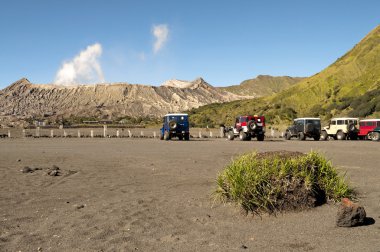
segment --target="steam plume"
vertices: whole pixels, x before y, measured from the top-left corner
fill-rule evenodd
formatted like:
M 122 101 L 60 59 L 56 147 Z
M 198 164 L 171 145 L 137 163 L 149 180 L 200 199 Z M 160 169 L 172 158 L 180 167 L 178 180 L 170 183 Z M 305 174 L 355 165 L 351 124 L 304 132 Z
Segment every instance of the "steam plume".
M 156 53 L 164 46 L 167 41 L 169 32 L 168 26 L 166 24 L 162 24 L 160 25 L 154 25 L 152 31 L 155 38 L 155 40 L 153 48 L 154 53 Z
M 98 43 L 94 43 L 96 44 L 90 45 L 71 60 L 63 63 L 61 67 L 57 72 L 54 82 L 55 84 L 66 85 L 79 84 L 100 83 L 105 81 L 101 66 L 99 62 L 99 58 L 102 53 L 102 46 Z

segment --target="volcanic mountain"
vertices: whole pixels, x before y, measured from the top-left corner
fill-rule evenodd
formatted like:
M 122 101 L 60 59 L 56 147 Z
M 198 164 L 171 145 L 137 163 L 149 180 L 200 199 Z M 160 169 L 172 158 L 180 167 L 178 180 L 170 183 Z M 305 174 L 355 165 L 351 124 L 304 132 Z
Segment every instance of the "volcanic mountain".
M 158 117 L 170 112 L 177 112 L 187 110 L 211 103 L 220 103 L 246 98 L 241 96 L 215 88 L 200 78 L 190 82 L 172 80 L 164 83 L 161 87 L 123 83 L 70 86 L 64 86 L 41 84 L 32 84 L 25 78 L 17 81 L 6 88 L 0 91 L 0 117 L 4 118 L 9 117 L 15 117 L 19 119 L 60 118 L 81 117 L 113 120 L 127 116 L 134 117 Z

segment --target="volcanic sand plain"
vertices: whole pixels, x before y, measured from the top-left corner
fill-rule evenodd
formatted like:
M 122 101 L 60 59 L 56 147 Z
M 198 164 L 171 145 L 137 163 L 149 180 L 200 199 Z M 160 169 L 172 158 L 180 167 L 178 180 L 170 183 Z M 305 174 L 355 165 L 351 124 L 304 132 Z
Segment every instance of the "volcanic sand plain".
M 368 141 L 285 141 L 278 139 L 245 142 L 220 139 L 192 139 L 188 141 L 161 141 L 157 139 L 103 138 L 6 138 L 0 140 L 0 251 L 380 251 L 380 143 Z M 337 228 L 335 222 L 338 205 L 330 203 L 307 211 L 282 213 L 275 215 L 245 215 L 237 205 L 214 202 L 211 195 L 216 185 L 215 180 L 218 174 L 232 159 L 240 154 L 252 151 L 262 152 L 280 150 L 307 152 L 315 149 L 326 155 L 346 176 L 359 193 L 358 202 L 364 206 L 368 216 L 375 220 L 375 224 L 351 228 Z M 49 176 L 45 172 L 54 165 L 60 168 L 61 176 Z M 41 169 L 28 173 L 20 172 L 26 166 Z

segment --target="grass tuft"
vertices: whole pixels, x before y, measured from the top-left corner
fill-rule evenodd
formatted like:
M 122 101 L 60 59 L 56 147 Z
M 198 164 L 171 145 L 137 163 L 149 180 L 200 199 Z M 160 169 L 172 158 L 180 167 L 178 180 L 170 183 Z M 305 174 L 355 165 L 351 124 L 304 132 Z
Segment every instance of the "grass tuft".
M 274 213 L 279 211 L 292 210 L 297 210 L 314 207 L 325 203 L 328 201 L 338 201 L 342 198 L 347 197 L 353 197 L 354 191 L 328 160 L 320 154 L 313 151 L 307 154 L 296 152 L 291 152 L 281 151 L 281 152 L 251 153 L 242 155 L 232 161 L 218 176 L 216 181 L 217 187 L 213 195 L 215 200 L 223 202 L 235 202 L 247 212 L 259 213 L 262 212 Z

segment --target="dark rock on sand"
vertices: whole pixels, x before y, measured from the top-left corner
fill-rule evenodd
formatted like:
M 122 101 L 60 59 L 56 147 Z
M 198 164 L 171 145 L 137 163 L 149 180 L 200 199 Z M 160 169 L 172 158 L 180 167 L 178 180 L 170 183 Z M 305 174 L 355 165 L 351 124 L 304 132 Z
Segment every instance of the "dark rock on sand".
M 338 210 L 337 217 L 336 225 L 340 227 L 352 227 L 361 225 L 365 224 L 366 218 L 366 213 L 363 207 L 356 203 L 354 203 L 350 200 L 347 198 L 343 198 L 340 206 Z
M 58 166 L 54 165 L 53 164 L 52 168 L 49 168 L 47 174 L 51 176 L 59 176 L 61 175 L 60 168 Z
M 85 205 L 83 204 L 76 204 L 75 203 L 74 208 L 79 209 L 81 209 L 85 207 Z
M 21 171 L 24 173 L 31 173 L 35 170 L 27 166 L 25 166 Z

